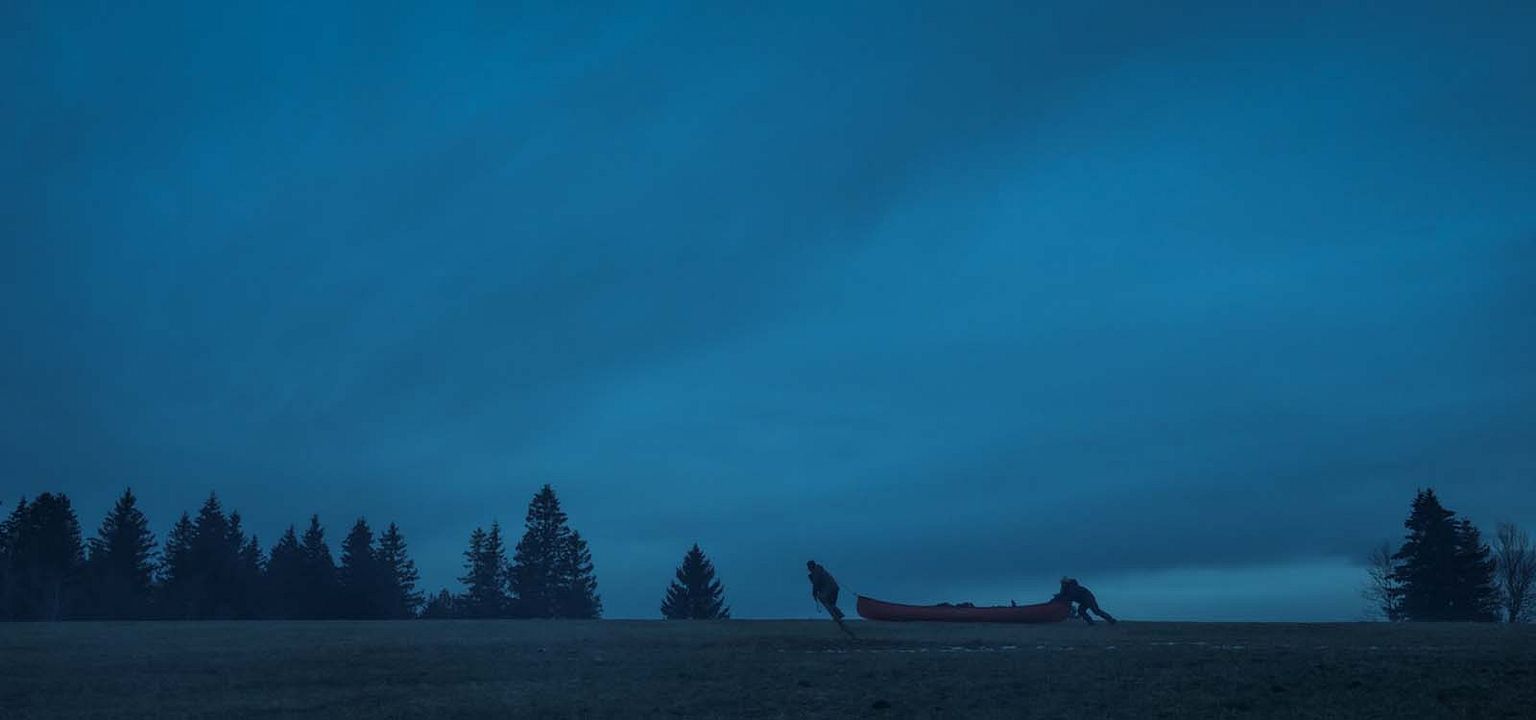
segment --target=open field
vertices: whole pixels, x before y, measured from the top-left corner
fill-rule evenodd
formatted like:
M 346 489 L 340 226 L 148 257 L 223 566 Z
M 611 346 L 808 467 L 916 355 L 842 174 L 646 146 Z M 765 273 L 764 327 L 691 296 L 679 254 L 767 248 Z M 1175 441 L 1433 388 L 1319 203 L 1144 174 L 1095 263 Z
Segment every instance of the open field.
M 0 624 L 0 718 L 209 717 L 937 717 L 1148 718 L 1167 717 L 1536 718 L 1536 627 L 1448 625 L 1123 624 L 1031 626 L 852 624 L 861 640 L 850 643 L 828 622 L 415 622 L 333 622 Z

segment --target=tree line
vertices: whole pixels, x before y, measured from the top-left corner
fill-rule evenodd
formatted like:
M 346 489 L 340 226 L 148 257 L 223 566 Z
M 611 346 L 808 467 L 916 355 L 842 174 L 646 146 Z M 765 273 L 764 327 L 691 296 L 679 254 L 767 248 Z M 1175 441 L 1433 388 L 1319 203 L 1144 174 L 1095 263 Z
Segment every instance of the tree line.
M 131 489 L 125 490 L 89 540 L 82 540 L 81 526 L 66 494 L 46 493 L 17 501 L 0 525 L 0 620 L 127 619 L 396 619 L 416 617 L 451 618 L 597 618 L 602 609 L 590 553 L 581 534 L 569 528 L 552 487 L 545 485 L 530 502 L 523 536 L 508 562 L 498 525 L 473 531 L 465 558 L 464 591 L 456 596 L 445 590 L 426 600 L 417 589 L 418 574 L 402 532 L 393 522 L 376 534 L 365 518 L 358 518 L 341 542 L 339 563 L 332 553 L 319 517 L 312 515 L 302 535 L 291 525 L 265 553 L 256 535 L 245 532 L 239 512 L 226 512 L 216 494 L 211 494 L 194 516 L 184 512 L 159 544 Z
M 311 516 L 302 535 L 291 525 L 266 553 L 255 535 L 245 533 L 239 512 L 226 512 L 216 494 L 211 494 L 194 516 L 184 512 L 160 544 L 131 489 L 126 490 L 87 541 L 67 495 L 45 492 L 30 500 L 21 497 L 0 524 L 0 620 L 125 619 L 313 619 L 600 618 L 603 609 L 587 540 L 571 527 L 552 486 L 545 484 L 529 502 L 522 536 L 509 556 L 499 523 L 473 530 L 463 557 L 462 592 L 443 590 L 426 598 L 416 589 L 419 577 L 400 528 L 393 522 L 376 534 L 365 518 L 358 518 L 342 541 L 339 562 L 333 556 L 318 516 Z M 1490 546 L 1475 525 L 1444 506 L 1432 488 L 1415 494 L 1401 545 L 1381 544 L 1370 555 L 1365 593 L 1375 613 L 1388 621 L 1536 621 L 1536 546 L 1526 532 L 1507 522 L 1500 525 Z M 666 619 L 728 619 L 731 613 L 712 563 L 695 543 L 684 557 L 662 599 L 660 614 Z
M 1536 549 L 1527 533 L 1511 523 L 1500 523 L 1492 546 L 1485 542 L 1481 532 L 1471 521 L 1446 508 L 1432 488 L 1418 491 L 1403 526 L 1408 530 L 1399 547 L 1385 542 L 1373 549 L 1367 561 L 1368 580 L 1364 594 L 1376 616 L 1391 621 L 1427 621 L 1528 622 L 1536 618 L 1532 605 L 1536 588 Z

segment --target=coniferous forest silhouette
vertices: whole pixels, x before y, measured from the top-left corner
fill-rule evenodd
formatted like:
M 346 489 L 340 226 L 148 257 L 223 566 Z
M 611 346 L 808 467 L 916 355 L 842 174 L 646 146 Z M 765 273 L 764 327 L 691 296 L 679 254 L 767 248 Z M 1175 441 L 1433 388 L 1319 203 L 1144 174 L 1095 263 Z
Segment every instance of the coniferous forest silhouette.
M 67 495 L 48 492 L 18 500 L 0 525 L 0 618 L 11 620 L 121 620 L 342 619 L 375 620 L 417 618 L 598 618 L 603 611 L 587 541 L 570 526 L 552 487 L 544 485 L 529 504 L 523 535 L 509 561 L 499 525 L 472 530 L 464 557 L 463 591 L 454 595 L 445 589 L 427 599 L 418 587 L 418 573 L 404 533 L 393 521 L 376 531 L 365 518 L 356 518 L 334 551 L 319 516 L 311 516 L 301 530 L 292 525 L 265 551 L 258 537 L 245 531 L 239 511 L 226 510 L 216 494 L 210 494 L 195 514 L 183 513 L 159 541 L 131 488 L 124 491 L 91 538 L 82 540 L 82 527 Z
M 216 494 L 210 494 L 195 514 L 183 513 L 160 541 L 131 488 L 125 490 L 88 539 L 67 495 L 49 492 L 17 500 L 0 526 L 0 619 L 13 620 L 444 619 L 545 618 L 595 619 L 602 616 L 602 603 L 589 544 L 571 525 L 552 486 L 546 484 L 530 499 L 520 537 L 510 551 L 500 523 L 471 530 L 462 558 L 461 589 L 423 593 L 404 532 L 393 521 L 377 530 L 359 516 L 342 537 L 335 553 L 320 518 L 313 514 L 301 530 L 291 524 L 268 549 L 245 529 L 239 511 L 226 510 Z M 1490 545 L 1472 522 L 1444 506 L 1434 489 L 1423 489 L 1413 497 L 1401 544 L 1384 543 L 1370 555 L 1363 594 L 1371 614 L 1385 621 L 1532 621 L 1532 594 L 1536 587 L 1536 548 L 1525 531 L 1505 522 Z M 661 601 L 660 616 L 669 619 L 729 619 L 731 612 L 713 563 L 695 543 L 685 554 Z

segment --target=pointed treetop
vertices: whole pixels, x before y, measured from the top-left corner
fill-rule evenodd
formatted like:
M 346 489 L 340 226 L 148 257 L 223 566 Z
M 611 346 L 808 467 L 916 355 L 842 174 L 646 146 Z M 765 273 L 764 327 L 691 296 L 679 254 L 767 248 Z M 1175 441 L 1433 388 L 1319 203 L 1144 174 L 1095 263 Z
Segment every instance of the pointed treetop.
M 675 572 L 675 578 L 668 588 L 661 607 L 662 615 L 668 619 L 727 619 L 730 615 L 730 609 L 725 603 L 723 587 L 717 578 L 713 564 L 704 554 L 696 542 L 685 555 L 682 564 Z

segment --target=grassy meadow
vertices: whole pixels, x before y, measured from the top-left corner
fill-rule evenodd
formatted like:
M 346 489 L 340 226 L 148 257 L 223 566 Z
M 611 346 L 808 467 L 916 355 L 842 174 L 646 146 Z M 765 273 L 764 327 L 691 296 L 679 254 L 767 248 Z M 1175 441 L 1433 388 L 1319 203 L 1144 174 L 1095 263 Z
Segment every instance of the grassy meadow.
M 860 639 L 850 642 L 828 621 L 657 622 L 411 621 L 403 622 L 0 623 L 0 718 L 476 718 L 480 717 L 1027 718 L 1417 718 L 1536 718 L 1536 627 L 1473 625 L 1123 623 L 1117 626 L 1068 624 L 1037 626 L 850 623 Z

